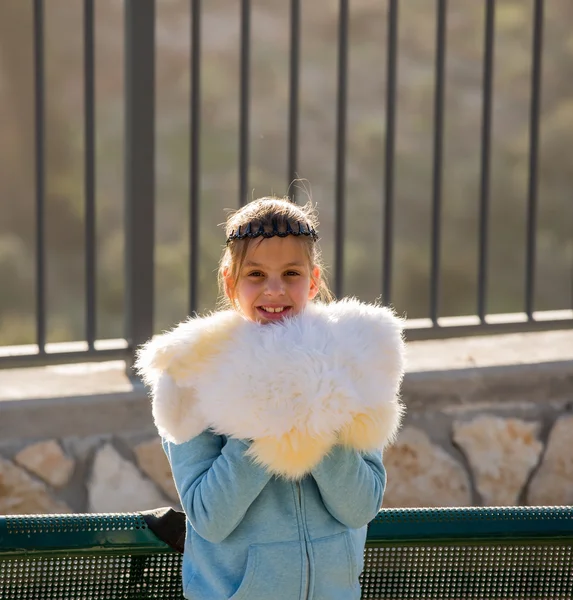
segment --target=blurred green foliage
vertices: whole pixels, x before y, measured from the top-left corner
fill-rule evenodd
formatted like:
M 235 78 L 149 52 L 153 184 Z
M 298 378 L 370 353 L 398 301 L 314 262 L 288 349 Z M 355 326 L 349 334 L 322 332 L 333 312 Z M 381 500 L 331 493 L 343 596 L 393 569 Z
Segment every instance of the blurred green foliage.
M 346 243 L 344 292 L 372 301 L 381 294 L 386 66 L 386 3 L 373 0 L 351 1 L 347 170 L 347 221 L 344 240 L 333 240 L 336 125 L 337 2 L 330 0 L 302 3 L 299 176 L 309 181 L 290 188 L 303 200 L 309 188 L 321 214 L 321 232 L 326 263 L 332 265 L 335 243 Z M 84 335 L 83 160 L 82 4 L 69 0 L 51 0 L 46 5 L 46 256 L 49 341 L 81 339 Z M 33 45 L 31 2 L 1 0 L 0 13 L 0 344 L 33 343 L 35 294 Z M 448 5 L 440 314 L 468 315 L 476 311 L 484 7 L 482 0 L 458 0 Z M 411 0 L 400 4 L 395 200 L 393 305 L 413 319 L 427 316 L 430 278 L 432 158 L 435 40 L 435 1 Z M 532 2 L 497 0 L 496 20 L 488 296 L 489 312 L 517 312 L 523 309 L 527 183 L 528 179 Z M 189 1 L 173 0 L 157 3 L 157 119 L 156 330 L 166 328 L 187 314 L 188 267 L 189 67 Z M 572 308 L 573 222 L 573 31 L 573 4 L 568 0 L 547 0 L 545 14 L 539 186 L 536 309 Z M 228 209 L 238 207 L 239 51 L 239 3 L 229 0 L 203 2 L 201 88 L 200 311 L 216 306 L 216 268 L 223 241 L 220 226 Z M 97 210 L 97 277 L 98 337 L 121 337 L 123 333 L 123 4 L 113 0 L 96 2 Z M 252 0 L 250 197 L 287 193 L 289 6 L 284 0 Z

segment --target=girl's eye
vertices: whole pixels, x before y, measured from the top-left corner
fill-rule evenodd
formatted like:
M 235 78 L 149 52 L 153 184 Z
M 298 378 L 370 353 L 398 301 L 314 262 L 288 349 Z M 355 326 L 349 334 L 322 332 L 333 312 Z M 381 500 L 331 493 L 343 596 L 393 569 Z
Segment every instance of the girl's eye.
M 298 272 L 294 271 L 289 271 L 285 274 L 288 276 L 296 276 L 301 275 Z
M 259 271 L 254 271 L 249 273 L 248 272 L 248 277 L 258 277 L 262 276 L 262 273 Z

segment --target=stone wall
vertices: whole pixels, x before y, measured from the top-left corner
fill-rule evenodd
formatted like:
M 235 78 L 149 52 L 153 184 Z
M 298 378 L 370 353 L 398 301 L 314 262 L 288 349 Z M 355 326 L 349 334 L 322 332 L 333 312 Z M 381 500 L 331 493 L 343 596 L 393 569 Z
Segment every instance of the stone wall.
M 388 480 L 385 507 L 491 505 L 573 505 L 573 332 L 556 332 L 409 344 L 409 365 L 402 392 L 408 415 L 396 443 L 385 451 Z M 143 388 L 131 384 L 123 375 L 122 364 L 80 365 L 0 372 L 0 510 L 0 514 L 133 511 L 178 504 L 169 468 L 151 421 L 149 402 Z M 74 390 L 74 396 L 65 395 L 65 391 Z

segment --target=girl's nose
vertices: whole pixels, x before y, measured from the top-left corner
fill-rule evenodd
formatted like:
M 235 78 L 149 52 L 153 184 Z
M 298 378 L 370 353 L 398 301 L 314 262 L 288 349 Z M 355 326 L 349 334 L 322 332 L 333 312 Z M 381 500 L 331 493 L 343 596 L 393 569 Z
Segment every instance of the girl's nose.
M 283 295 L 285 292 L 284 284 L 281 278 L 267 278 L 267 284 L 265 288 L 265 293 L 270 296 L 279 295 Z

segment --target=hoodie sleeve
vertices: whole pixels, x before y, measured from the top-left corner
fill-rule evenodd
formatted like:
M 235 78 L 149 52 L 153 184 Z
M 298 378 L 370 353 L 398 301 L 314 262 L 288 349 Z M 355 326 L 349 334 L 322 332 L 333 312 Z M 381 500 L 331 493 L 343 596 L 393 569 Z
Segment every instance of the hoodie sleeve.
M 366 525 L 374 518 L 381 508 L 386 482 L 386 472 L 382 462 L 381 452 L 363 453 L 337 445 L 319 464 L 312 472 L 325 506 L 332 516 L 349 528 L 357 529 Z
M 228 537 L 240 523 L 250 506 L 260 493 L 272 476 L 263 468 L 257 465 L 245 453 L 249 446 L 247 441 L 229 438 L 225 444 L 224 438 L 206 431 L 183 444 L 174 444 L 164 440 L 163 445 L 171 466 L 174 479 L 184 512 L 199 535 L 210 542 L 217 543 Z

